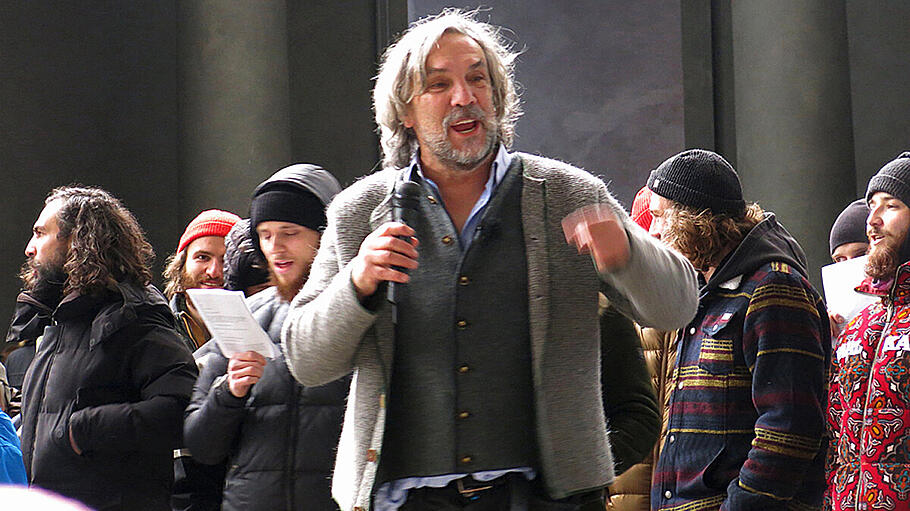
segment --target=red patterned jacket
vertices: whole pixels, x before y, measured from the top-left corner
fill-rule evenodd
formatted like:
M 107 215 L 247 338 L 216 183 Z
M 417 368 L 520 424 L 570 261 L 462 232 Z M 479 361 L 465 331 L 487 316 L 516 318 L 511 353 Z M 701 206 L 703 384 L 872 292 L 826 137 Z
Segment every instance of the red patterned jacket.
M 828 470 L 828 507 L 836 511 L 871 510 L 910 511 L 910 262 L 898 267 L 894 281 L 883 300 L 869 306 L 850 322 L 836 342 L 829 396 L 828 420 L 832 439 Z M 867 279 L 856 291 L 879 294 Z

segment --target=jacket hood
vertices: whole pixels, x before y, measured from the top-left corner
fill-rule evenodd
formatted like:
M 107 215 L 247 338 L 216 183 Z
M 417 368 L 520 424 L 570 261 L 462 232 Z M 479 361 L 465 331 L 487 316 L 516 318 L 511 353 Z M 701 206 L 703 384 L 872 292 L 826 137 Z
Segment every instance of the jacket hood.
M 5 342 L 7 346 L 15 345 L 24 342 L 36 340 L 43 332 L 45 327 L 51 323 L 53 309 L 42 303 L 26 292 L 21 292 L 17 298 L 13 315 Z
M 255 188 L 252 196 L 255 197 L 261 193 L 278 186 L 293 186 L 314 194 L 324 205 L 328 205 L 336 194 L 342 190 L 339 183 L 331 173 L 318 166 L 310 164 L 294 164 L 280 170 L 261 183 Z
M 703 290 L 715 288 L 721 284 L 741 275 L 750 274 L 765 264 L 772 262 L 783 262 L 795 268 L 803 277 L 808 277 L 808 266 L 807 259 L 803 250 L 798 243 L 782 225 L 778 223 L 774 214 L 770 212 L 765 212 L 763 220 L 756 225 L 746 236 L 735 250 L 724 259 Z
M 127 283 L 117 283 L 117 287 L 101 297 L 74 295 L 66 296 L 53 314 L 61 318 L 72 317 L 84 314 L 94 314 L 89 344 L 90 348 L 107 339 L 125 326 L 134 323 L 150 328 L 158 326 L 175 329 L 175 320 L 167 301 L 161 292 L 154 285 L 139 286 Z

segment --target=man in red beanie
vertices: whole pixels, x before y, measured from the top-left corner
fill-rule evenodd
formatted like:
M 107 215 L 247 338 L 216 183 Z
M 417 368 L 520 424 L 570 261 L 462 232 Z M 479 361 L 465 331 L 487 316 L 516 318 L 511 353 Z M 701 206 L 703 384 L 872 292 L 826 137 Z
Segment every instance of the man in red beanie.
M 225 251 L 224 238 L 241 217 L 226 211 L 211 209 L 202 212 L 189 223 L 179 241 L 177 251 L 168 258 L 164 273 L 165 283 L 165 292 L 178 323 L 178 329 L 190 350 L 194 351 L 208 340 L 210 336 L 195 308 L 187 297 L 185 290 L 197 288 L 222 288 L 224 283 L 223 274 L 223 259 Z
M 202 212 L 191 221 L 180 238 L 176 252 L 168 258 L 164 273 L 166 294 L 171 309 L 176 319 L 177 329 L 188 349 L 193 352 L 207 342 L 211 337 L 199 314 L 186 294 L 186 289 L 203 288 L 223 288 L 223 262 L 225 251 L 225 238 L 233 226 L 241 220 L 239 216 L 229 212 L 216 209 L 211 209 Z M 207 466 L 195 461 L 187 449 L 174 450 L 174 483 L 172 488 L 171 503 L 172 510 L 220 510 L 222 485 L 225 469 L 223 465 Z

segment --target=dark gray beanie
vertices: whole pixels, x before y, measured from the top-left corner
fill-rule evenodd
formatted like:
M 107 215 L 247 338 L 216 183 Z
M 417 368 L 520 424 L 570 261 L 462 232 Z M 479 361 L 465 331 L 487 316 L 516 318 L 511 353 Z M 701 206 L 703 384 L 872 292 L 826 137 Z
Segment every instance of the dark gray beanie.
M 858 199 L 847 206 L 839 215 L 835 221 L 831 229 L 829 239 L 829 252 L 833 254 L 836 248 L 847 243 L 861 242 L 868 243 L 868 239 L 866 233 L 866 223 L 870 210 L 864 199 Z
M 902 153 L 896 158 L 883 166 L 878 172 L 869 182 L 865 198 L 868 203 L 874 193 L 879 192 L 885 192 L 897 198 L 910 207 L 910 151 Z
M 690 149 L 682 152 L 668 159 L 651 172 L 647 185 L 651 191 L 665 198 L 699 210 L 709 209 L 716 214 L 741 215 L 745 210 L 745 202 L 743 198 L 741 185 L 737 174 L 731 165 L 720 155 L 711 151 L 700 149 Z

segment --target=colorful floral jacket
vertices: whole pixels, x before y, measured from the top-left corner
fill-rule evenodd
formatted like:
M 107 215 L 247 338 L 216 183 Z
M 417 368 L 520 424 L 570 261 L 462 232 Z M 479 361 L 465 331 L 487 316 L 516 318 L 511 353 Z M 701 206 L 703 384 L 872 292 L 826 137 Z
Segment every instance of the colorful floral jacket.
M 828 466 L 828 508 L 835 510 L 910 510 L 910 262 L 899 267 L 892 285 L 883 300 L 870 305 L 849 323 L 836 342 L 829 398 L 828 420 L 832 441 Z M 875 286 L 867 281 L 856 290 L 875 293 Z

